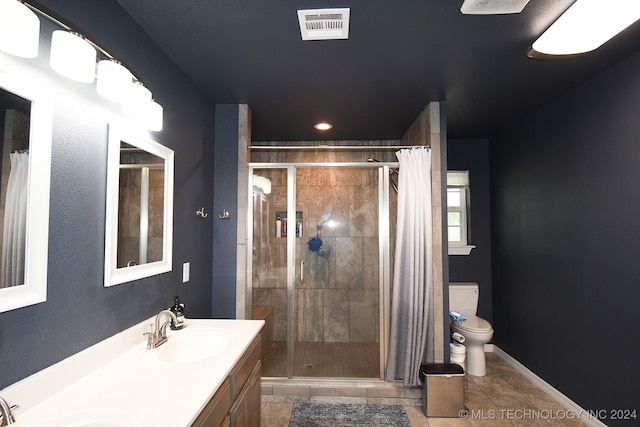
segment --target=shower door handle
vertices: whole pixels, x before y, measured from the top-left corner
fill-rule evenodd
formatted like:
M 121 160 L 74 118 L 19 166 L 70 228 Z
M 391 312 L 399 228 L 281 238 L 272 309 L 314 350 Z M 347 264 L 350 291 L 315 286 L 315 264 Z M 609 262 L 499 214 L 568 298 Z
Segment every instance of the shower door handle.
M 300 282 L 303 282 L 304 280 L 304 264 L 305 264 L 304 260 L 302 260 L 300 266 Z

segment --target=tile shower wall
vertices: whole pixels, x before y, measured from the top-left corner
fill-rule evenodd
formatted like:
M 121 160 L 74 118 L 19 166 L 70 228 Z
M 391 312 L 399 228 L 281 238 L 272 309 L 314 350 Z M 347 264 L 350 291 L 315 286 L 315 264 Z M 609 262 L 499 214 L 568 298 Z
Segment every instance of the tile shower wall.
M 297 191 L 297 211 L 302 214 L 302 237 L 297 237 L 296 251 L 295 336 L 297 342 L 379 342 L 378 211 L 378 173 L 376 168 L 298 168 L 296 177 Z M 254 210 L 254 265 L 252 302 L 256 305 L 269 305 L 274 307 L 274 341 L 286 341 L 287 327 L 286 260 L 286 239 L 276 237 L 275 226 L 276 212 L 286 211 L 287 202 L 286 169 L 269 169 L 254 172 L 271 180 L 271 194 L 256 194 L 262 207 Z M 345 152 L 319 151 L 257 152 L 252 153 L 252 162 L 366 162 L 369 157 L 376 157 L 382 161 L 396 161 L 394 152 Z M 316 253 L 308 249 L 307 242 L 317 234 L 323 239 L 323 245 Z M 395 224 L 395 194 L 391 189 L 393 202 L 391 223 Z M 304 259 L 304 280 L 300 281 L 300 264 Z
M 118 210 L 118 251 L 117 268 L 124 268 L 130 263 L 139 264 L 141 194 L 141 169 L 121 169 L 119 181 L 119 206 L 122 208 Z M 147 262 L 150 263 L 162 260 L 163 252 L 164 173 L 164 169 L 152 169 L 149 172 Z M 122 163 L 136 163 L 157 164 L 163 160 L 153 155 L 135 154 L 123 154 Z

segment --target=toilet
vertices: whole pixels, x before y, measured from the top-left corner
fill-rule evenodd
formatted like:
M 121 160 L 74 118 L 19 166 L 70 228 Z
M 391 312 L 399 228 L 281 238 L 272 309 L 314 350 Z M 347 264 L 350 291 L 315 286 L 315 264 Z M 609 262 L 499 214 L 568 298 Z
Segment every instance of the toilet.
M 464 344 L 466 352 L 467 373 L 476 376 L 484 376 L 486 373 L 486 364 L 484 350 L 484 345 L 490 341 L 494 332 L 490 323 L 476 315 L 478 303 L 479 289 L 477 283 L 449 283 L 449 307 L 450 311 L 457 311 L 465 316 L 467 320 L 461 321 L 450 320 L 451 332 L 457 332 L 465 337 Z

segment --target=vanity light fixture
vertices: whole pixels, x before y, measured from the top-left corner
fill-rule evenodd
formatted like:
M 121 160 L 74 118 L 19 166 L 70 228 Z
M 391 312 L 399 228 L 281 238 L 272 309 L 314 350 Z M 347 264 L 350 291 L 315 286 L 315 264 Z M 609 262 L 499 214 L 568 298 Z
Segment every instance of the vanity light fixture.
M 92 83 L 95 78 L 95 73 L 97 54 L 96 49 L 80 34 L 63 30 L 57 30 L 53 32 L 52 39 L 50 61 L 50 66 L 56 71 L 64 76 L 76 81 L 86 83 Z
M 163 107 L 153 100 L 151 92 L 139 81 L 135 80 L 130 84 L 125 98 L 122 104 L 122 110 L 135 121 L 145 126 L 148 130 L 159 131 L 163 128 Z
M 143 83 L 138 80 L 132 80 L 128 86 L 125 96 L 122 103 L 122 107 L 123 111 L 130 115 L 135 115 L 138 111 L 140 107 L 146 103 L 151 101 L 152 95 L 149 89 L 145 87 Z
M 22 2 L 17 0 L 0 0 L 0 50 L 16 56 L 27 58 L 35 58 L 38 54 L 39 43 L 40 21 L 36 14 Z
M 96 78 L 97 67 L 97 93 L 110 100 L 122 103 L 122 109 L 149 130 L 160 131 L 163 126 L 163 107 L 153 100 L 150 92 L 129 69 L 99 45 L 83 36 L 45 8 L 45 11 L 25 0 L 0 0 L 0 49 L 14 55 L 29 58 L 37 58 L 40 33 L 40 15 L 63 29 L 53 31 L 51 44 L 50 65 L 55 71 L 75 81 L 91 84 Z M 98 55 L 101 59 L 97 66 Z
M 547 55 L 574 55 L 589 52 L 595 50 L 629 26 L 640 19 L 640 0 L 577 0 L 534 42 L 528 55 L 536 58 L 536 53 Z
M 334 126 L 329 123 L 325 122 L 315 123 L 314 128 L 317 130 L 324 131 L 332 129 L 333 127 Z
M 98 62 L 97 73 L 97 92 L 104 97 L 115 102 L 122 102 L 125 98 L 127 92 L 131 86 L 133 77 L 130 71 L 118 61 L 113 59 L 106 59 Z
M 142 124 L 149 130 L 154 131 L 161 131 L 163 127 L 163 107 L 159 104 L 153 100 L 144 105 Z

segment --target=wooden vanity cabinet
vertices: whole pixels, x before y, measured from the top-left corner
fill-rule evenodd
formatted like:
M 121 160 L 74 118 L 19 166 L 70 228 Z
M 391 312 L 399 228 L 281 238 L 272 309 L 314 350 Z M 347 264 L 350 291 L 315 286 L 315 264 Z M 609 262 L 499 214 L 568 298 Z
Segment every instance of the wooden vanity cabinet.
M 230 381 L 229 377 L 227 377 L 221 386 L 202 411 L 191 427 L 220 426 L 225 425 L 224 422 L 228 418 L 229 409 L 231 406 Z
M 260 380 L 261 376 L 261 354 L 262 350 L 261 335 L 259 333 L 233 368 L 231 372 L 209 402 L 198 416 L 192 427 L 217 427 L 221 426 L 242 427 L 260 426 L 261 394 Z
M 261 390 L 260 386 L 261 368 L 261 363 L 259 360 L 253 371 L 249 377 L 239 396 L 231 407 L 230 414 L 230 427 L 252 427 L 260 425 L 260 418 Z

